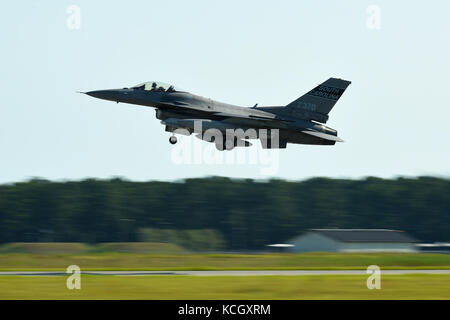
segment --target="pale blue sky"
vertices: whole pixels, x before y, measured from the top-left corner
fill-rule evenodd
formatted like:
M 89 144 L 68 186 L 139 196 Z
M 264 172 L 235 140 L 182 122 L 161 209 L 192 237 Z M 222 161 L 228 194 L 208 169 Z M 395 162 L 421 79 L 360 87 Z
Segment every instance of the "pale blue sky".
M 340 77 L 353 82 L 332 111 L 327 125 L 336 129 L 345 142 L 331 147 L 290 145 L 279 153 L 279 170 L 270 176 L 294 180 L 315 176 L 346 177 L 416 175 L 449 175 L 450 151 L 449 101 L 450 69 L 450 42 L 447 38 L 450 30 L 450 1 L 412 3 L 408 1 L 188 1 L 42 1 L 11 1 L 3 4 L 0 25 L 1 40 L 0 183 L 25 180 L 31 177 L 41 177 L 54 180 L 120 176 L 135 180 L 169 180 L 216 175 L 245 178 L 265 178 L 258 165 L 176 165 L 171 158 L 173 146 L 168 143 L 169 135 L 155 117 L 153 109 L 93 99 L 75 92 L 129 86 L 148 80 L 157 80 L 171 83 L 188 91 L 217 100 L 243 106 L 262 105 L 285 105 L 329 77 Z M 66 25 L 67 7 L 72 4 L 81 7 L 81 29 L 69 30 Z M 381 10 L 381 30 L 367 29 L 367 6 L 377 4 Z

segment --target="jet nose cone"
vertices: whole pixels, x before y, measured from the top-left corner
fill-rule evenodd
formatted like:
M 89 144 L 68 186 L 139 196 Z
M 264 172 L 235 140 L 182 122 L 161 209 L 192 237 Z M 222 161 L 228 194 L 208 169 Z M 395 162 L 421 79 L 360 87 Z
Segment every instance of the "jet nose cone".
M 125 98 L 127 93 L 120 89 L 110 89 L 106 90 L 99 90 L 86 92 L 87 95 L 97 98 L 107 100 L 119 102 L 122 102 L 124 98 Z
M 88 95 L 97 98 L 101 99 L 105 99 L 109 100 L 111 98 L 112 94 L 113 93 L 109 90 L 96 90 L 94 91 L 90 91 L 85 93 Z
M 125 102 L 129 101 L 129 91 L 131 90 L 125 89 L 108 89 L 106 90 L 101 90 L 91 91 L 84 93 L 86 94 L 93 97 L 106 100 L 118 102 Z

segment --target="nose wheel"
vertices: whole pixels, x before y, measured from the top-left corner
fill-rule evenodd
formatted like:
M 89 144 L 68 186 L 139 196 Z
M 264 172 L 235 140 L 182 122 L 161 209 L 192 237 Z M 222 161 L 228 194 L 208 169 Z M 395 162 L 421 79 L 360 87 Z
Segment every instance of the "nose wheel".
M 171 136 L 169 139 L 169 141 L 172 145 L 177 143 L 177 139 L 176 136 Z

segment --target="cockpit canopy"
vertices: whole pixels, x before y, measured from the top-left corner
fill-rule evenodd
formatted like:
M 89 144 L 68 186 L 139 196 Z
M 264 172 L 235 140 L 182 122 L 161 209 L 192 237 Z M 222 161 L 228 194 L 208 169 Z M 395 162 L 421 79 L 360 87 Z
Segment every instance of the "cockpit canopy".
M 152 81 L 146 82 L 145 82 L 132 87 L 134 89 L 149 91 L 169 92 L 182 91 L 177 88 L 176 88 L 172 85 L 161 82 Z

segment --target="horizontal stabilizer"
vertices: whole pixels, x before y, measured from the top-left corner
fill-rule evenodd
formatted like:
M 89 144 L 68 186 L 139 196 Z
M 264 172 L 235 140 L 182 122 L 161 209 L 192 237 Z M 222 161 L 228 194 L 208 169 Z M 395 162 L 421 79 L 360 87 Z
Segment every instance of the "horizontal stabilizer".
M 327 134 L 321 132 L 311 131 L 300 131 L 303 133 L 317 137 L 322 139 L 339 142 L 344 142 L 343 140 L 338 137 L 333 135 Z

